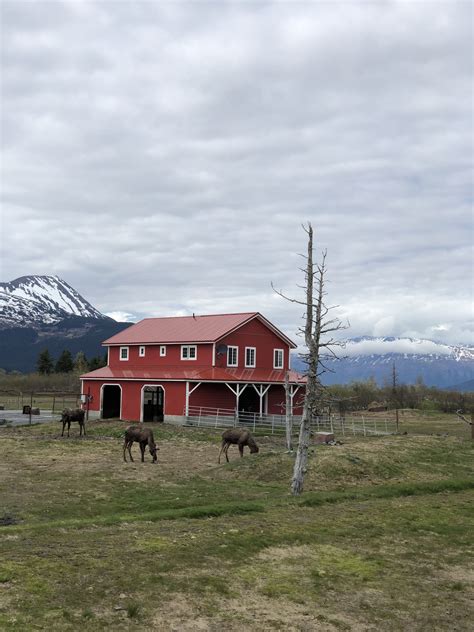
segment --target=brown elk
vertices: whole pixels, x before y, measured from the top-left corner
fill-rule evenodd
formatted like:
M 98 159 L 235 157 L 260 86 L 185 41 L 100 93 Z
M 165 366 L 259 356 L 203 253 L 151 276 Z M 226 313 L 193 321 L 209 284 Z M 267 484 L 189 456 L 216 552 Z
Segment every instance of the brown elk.
M 141 455 L 141 462 L 144 462 L 144 456 L 146 447 L 148 444 L 149 451 L 153 458 L 153 463 L 157 461 L 157 452 L 158 448 L 155 443 L 152 431 L 148 428 L 137 427 L 135 426 L 130 426 L 125 432 L 123 450 L 123 457 L 125 462 L 127 462 L 126 457 L 126 450 L 128 450 L 130 461 L 134 461 L 131 452 L 131 447 L 134 442 L 138 442 L 140 447 Z
M 78 422 L 80 430 L 80 437 L 82 434 L 86 435 L 85 420 L 85 411 L 78 409 L 67 409 L 67 408 L 63 410 L 61 419 L 62 425 L 62 436 L 64 436 L 64 430 L 67 423 L 68 429 L 67 436 L 70 437 L 70 430 L 71 422 Z
M 228 455 L 228 450 L 231 444 L 238 445 L 240 456 L 243 457 L 244 447 L 248 446 L 251 453 L 258 453 L 259 449 L 251 433 L 245 428 L 232 428 L 225 431 L 222 435 L 222 446 L 219 454 L 218 463 L 220 464 L 221 453 L 224 452 L 227 462 L 229 462 Z

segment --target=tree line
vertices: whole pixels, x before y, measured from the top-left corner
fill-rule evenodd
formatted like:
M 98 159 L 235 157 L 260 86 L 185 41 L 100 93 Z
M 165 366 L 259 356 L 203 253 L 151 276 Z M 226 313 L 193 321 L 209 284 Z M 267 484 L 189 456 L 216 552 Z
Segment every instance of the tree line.
M 49 375 L 55 373 L 61 374 L 72 373 L 76 373 L 81 374 L 106 366 L 107 362 L 107 353 L 105 356 L 99 355 L 87 359 L 85 355 L 82 351 L 78 352 L 74 358 L 69 350 L 63 350 L 59 357 L 55 360 L 51 355 L 48 349 L 44 349 L 39 355 L 37 361 L 37 370 L 40 375 Z
M 474 411 L 474 393 L 449 390 L 425 385 L 420 376 L 414 384 L 387 384 L 383 386 L 378 386 L 375 379 L 371 378 L 365 381 L 356 381 L 346 385 L 333 385 L 327 387 L 325 396 L 327 403 L 334 412 L 344 413 L 359 410 L 366 410 L 368 406 L 374 402 L 386 405 L 388 409 L 415 409 L 427 411 L 431 410 L 449 413 L 454 413 L 458 410 L 469 411 Z

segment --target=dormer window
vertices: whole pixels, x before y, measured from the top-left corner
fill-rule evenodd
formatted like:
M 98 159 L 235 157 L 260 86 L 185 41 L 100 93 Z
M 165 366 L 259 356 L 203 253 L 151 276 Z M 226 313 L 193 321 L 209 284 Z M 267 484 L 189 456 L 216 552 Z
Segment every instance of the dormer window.
M 140 346 L 139 349 L 139 357 L 145 357 L 145 346 Z
M 284 350 L 282 349 L 274 349 L 274 361 L 273 368 L 276 369 L 281 369 L 283 368 L 284 356 Z
M 230 367 L 237 367 L 238 365 L 238 347 L 236 346 L 229 346 L 227 352 L 227 366 Z
M 245 350 L 245 367 L 248 368 L 255 368 L 256 364 L 256 348 L 254 347 L 246 347 Z
M 123 361 L 127 361 L 129 358 L 129 347 L 120 347 L 120 360 Z
M 181 360 L 196 360 L 197 356 L 197 346 L 195 345 L 182 345 L 181 348 Z

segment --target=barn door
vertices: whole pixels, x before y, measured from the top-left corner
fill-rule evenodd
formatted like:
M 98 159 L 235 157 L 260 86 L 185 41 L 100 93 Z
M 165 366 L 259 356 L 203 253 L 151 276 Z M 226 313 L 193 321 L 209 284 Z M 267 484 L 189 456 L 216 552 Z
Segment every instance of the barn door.
M 143 394 L 143 414 L 142 418 L 144 422 L 162 422 L 164 419 L 164 392 L 162 387 L 158 386 L 145 386 Z
M 121 405 L 121 388 L 117 385 L 103 385 L 102 404 L 102 419 L 118 418 L 120 417 Z

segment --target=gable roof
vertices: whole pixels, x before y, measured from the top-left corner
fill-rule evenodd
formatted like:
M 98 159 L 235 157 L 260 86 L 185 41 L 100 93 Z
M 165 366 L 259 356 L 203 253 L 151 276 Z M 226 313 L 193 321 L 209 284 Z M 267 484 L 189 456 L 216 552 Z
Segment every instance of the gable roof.
M 266 326 L 290 346 L 295 349 L 295 344 L 258 312 L 245 313 L 212 315 L 156 318 L 147 318 L 133 325 L 104 341 L 104 345 L 165 344 L 176 343 L 180 344 L 189 343 L 213 343 L 257 317 Z

